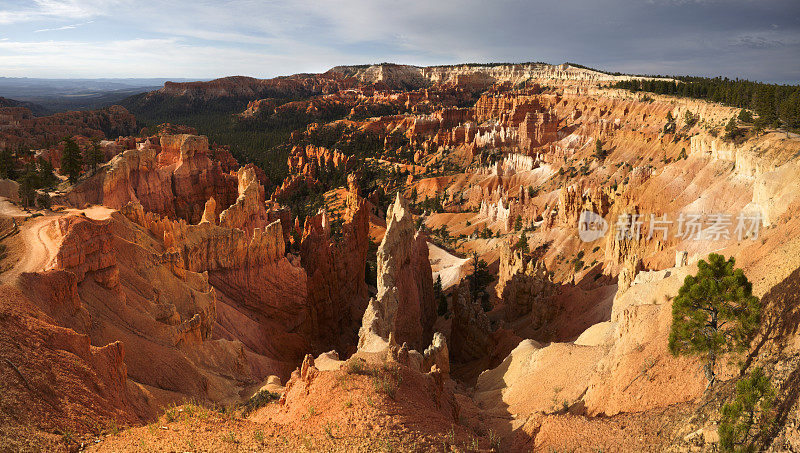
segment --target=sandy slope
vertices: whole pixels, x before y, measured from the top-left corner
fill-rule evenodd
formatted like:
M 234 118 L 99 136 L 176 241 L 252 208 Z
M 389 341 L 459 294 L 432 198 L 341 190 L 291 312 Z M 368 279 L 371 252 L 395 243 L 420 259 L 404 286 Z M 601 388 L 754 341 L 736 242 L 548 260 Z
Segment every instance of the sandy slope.
M 114 210 L 101 206 L 93 206 L 83 210 L 71 209 L 66 209 L 55 212 L 51 211 L 38 211 L 43 215 L 30 219 L 30 214 L 3 198 L 0 202 L 0 216 L 14 217 L 19 230 L 18 240 L 20 246 L 17 255 L 19 259 L 9 271 L 0 275 L 0 283 L 7 283 L 12 282 L 22 273 L 42 270 L 50 267 L 57 253 L 60 239 L 57 229 L 57 223 L 58 219 L 70 214 L 82 214 L 94 220 L 106 220 Z
M 451 254 L 445 250 L 429 242 L 428 244 L 429 254 L 429 258 L 433 272 L 433 276 L 434 282 L 440 275 L 442 280 L 442 289 L 447 289 L 459 283 L 464 276 L 470 273 L 469 258 L 459 258 Z

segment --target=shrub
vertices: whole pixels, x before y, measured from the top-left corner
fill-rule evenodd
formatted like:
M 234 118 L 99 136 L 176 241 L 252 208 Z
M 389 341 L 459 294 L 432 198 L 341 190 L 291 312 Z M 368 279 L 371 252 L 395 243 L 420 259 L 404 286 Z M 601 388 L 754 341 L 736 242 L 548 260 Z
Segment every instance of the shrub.
M 172 422 L 176 421 L 179 417 L 180 416 L 180 412 L 176 406 L 172 405 L 170 405 L 166 410 L 165 408 L 164 416 L 167 421 L 168 422 Z
M 607 154 L 605 150 L 603 148 L 603 144 L 601 140 L 600 139 L 596 139 L 595 144 L 595 157 L 599 160 L 604 160 Z
M 363 375 L 369 375 L 370 371 L 364 359 L 358 358 L 350 358 L 346 363 L 346 370 L 348 374 Z
M 257 409 L 265 406 L 270 403 L 279 399 L 281 395 L 265 390 L 260 390 L 246 402 L 242 404 L 243 408 L 242 416 L 247 417 L 251 413 Z
M 239 442 L 235 435 L 234 431 L 230 431 L 226 434 L 221 436 L 221 438 L 223 442 L 235 444 Z
M 394 399 L 399 386 L 402 381 L 402 377 L 399 368 L 390 364 L 384 363 L 373 375 L 372 384 L 373 382 L 373 387 L 376 392 L 385 394 Z
M 264 437 L 263 431 L 259 430 L 254 433 L 254 439 L 257 443 L 262 444 L 263 444 L 265 440 L 265 435 Z
M 695 125 L 699 119 L 699 115 L 697 116 L 693 115 L 688 109 L 685 113 L 684 118 L 685 123 L 687 127 L 691 127 Z

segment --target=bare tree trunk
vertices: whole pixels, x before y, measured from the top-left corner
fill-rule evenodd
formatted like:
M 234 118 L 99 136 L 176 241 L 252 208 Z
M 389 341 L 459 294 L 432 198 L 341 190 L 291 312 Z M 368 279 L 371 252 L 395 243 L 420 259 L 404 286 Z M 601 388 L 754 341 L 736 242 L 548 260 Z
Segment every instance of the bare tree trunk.
M 709 352 L 707 356 L 707 362 L 703 368 L 705 373 L 708 383 L 706 387 L 706 391 L 710 390 L 713 386 L 715 382 L 716 378 L 715 374 L 716 354 L 713 352 Z

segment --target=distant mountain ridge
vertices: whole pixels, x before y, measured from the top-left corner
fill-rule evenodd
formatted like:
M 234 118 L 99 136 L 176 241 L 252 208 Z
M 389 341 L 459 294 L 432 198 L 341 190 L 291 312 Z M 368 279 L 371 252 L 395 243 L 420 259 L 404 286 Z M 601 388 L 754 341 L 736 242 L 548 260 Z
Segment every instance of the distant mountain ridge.
M 150 114 L 154 112 L 192 113 L 210 109 L 215 111 L 241 109 L 250 101 L 266 98 L 299 99 L 365 85 L 378 84 L 384 90 L 411 90 L 425 88 L 438 84 L 453 84 L 477 90 L 483 89 L 495 83 L 508 83 L 517 84 L 529 81 L 546 81 L 559 80 L 565 83 L 575 84 L 614 83 L 632 76 L 615 75 L 567 63 L 556 65 L 533 62 L 530 63 L 466 64 L 423 67 L 390 63 L 363 65 L 336 66 L 323 73 L 315 74 L 306 73 L 265 79 L 242 76 L 230 76 L 208 81 L 176 82 L 167 82 L 160 89 L 132 96 L 119 102 L 136 114 Z
M 47 111 L 41 106 L 33 103 L 21 101 L 16 100 L 3 97 L 0 97 L 0 107 L 21 107 L 29 109 L 34 115 L 40 115 L 45 113 Z
M 382 82 L 396 89 L 421 88 L 437 83 L 446 83 L 459 84 L 460 82 L 485 84 L 510 82 L 516 84 L 529 80 L 541 79 L 586 82 L 611 82 L 628 78 L 627 76 L 615 75 L 567 63 L 556 65 L 538 62 L 527 63 L 498 63 L 480 64 L 474 63 L 420 67 L 411 65 L 401 65 L 388 63 L 366 66 L 338 66 L 331 69 L 326 74 L 334 73 L 356 78 L 363 83 L 373 83 Z
M 164 78 L 155 78 L 139 79 L 135 78 L 63 79 L 23 78 L 0 77 L 0 96 L 23 102 L 27 102 L 38 107 L 31 109 L 34 114 L 39 116 L 71 110 L 93 110 L 106 107 L 132 95 L 157 89 L 170 79 Z M 192 79 L 171 79 L 178 81 L 187 81 Z

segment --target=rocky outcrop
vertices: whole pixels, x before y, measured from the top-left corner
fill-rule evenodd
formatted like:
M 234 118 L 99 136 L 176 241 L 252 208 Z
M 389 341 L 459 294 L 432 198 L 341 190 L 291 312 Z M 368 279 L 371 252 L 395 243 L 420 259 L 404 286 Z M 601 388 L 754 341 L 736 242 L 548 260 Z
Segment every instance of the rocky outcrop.
M 676 357 L 670 354 L 667 347 L 672 315 L 672 303 L 671 296 L 677 293 L 687 275 L 695 272 L 696 268 L 686 266 L 654 273 L 646 282 L 634 285 L 624 293 L 616 293 L 609 326 L 611 343 L 588 383 L 588 388 L 584 400 L 588 415 L 606 414 L 611 415 L 623 412 L 648 409 L 693 400 L 701 395 L 704 389 L 705 381 L 698 359 L 693 357 Z
M 270 97 L 277 98 L 293 97 L 300 98 L 349 88 L 355 85 L 355 80 L 333 74 L 322 75 L 314 74 L 299 74 L 291 76 L 268 79 L 259 79 L 241 76 L 234 76 L 201 82 L 165 82 L 164 87 L 157 91 L 147 93 L 142 99 L 138 99 L 138 107 L 147 107 L 169 99 L 204 101 L 216 101 L 220 99 L 248 99 L 253 100 Z
M 131 398 L 136 404 L 135 413 L 143 418 L 153 417 L 163 405 L 186 398 L 219 401 L 238 401 L 238 392 L 271 374 L 286 375 L 301 355 L 292 348 L 305 348 L 300 336 L 289 331 L 302 324 L 289 316 L 292 288 L 281 288 L 270 300 L 282 303 L 274 310 L 285 317 L 270 326 L 269 307 L 257 306 L 261 300 L 241 298 L 238 306 L 231 307 L 230 288 L 242 285 L 269 287 L 271 282 L 293 284 L 290 273 L 281 274 L 279 258 L 285 261 L 280 223 L 266 234 L 276 240 L 271 244 L 263 233 L 254 240 L 241 230 L 226 230 L 212 224 L 190 225 L 182 220 L 171 220 L 144 211 L 140 204 L 132 204 L 122 210 L 127 216 L 115 213 L 105 220 L 94 220 L 82 215 L 65 215 L 57 221 L 55 244 L 57 248 L 52 270 L 22 274 L 19 285 L 52 322 L 79 332 L 74 336 L 93 346 L 88 360 L 113 394 L 133 392 Z M 225 266 L 240 266 L 251 271 L 245 283 L 225 274 L 230 269 Z M 52 343 L 77 355 L 73 337 L 62 336 Z M 307 319 L 301 302 L 296 314 L 300 320 Z M 123 408 L 125 403 L 116 402 L 109 407 Z M 266 269 L 257 265 L 266 262 L 273 264 Z M 87 370 L 75 374 L 87 377 Z M 250 303 L 258 308 L 247 310 Z M 212 283 L 222 288 L 218 293 Z
M 543 262 L 537 260 L 532 256 L 518 250 L 512 250 L 508 243 L 501 245 L 500 254 L 498 280 L 496 287 L 497 296 L 503 301 L 506 321 L 513 321 L 529 314 L 534 330 L 544 326 L 555 314 L 558 307 L 550 298 L 554 294 L 555 286 Z
M 755 178 L 753 190 L 753 205 L 745 212 L 750 218 L 760 214 L 763 226 L 769 226 L 775 223 L 778 219 L 791 205 L 800 189 L 800 180 L 793 176 L 800 173 L 800 162 L 790 162 L 774 170 L 765 172 Z
M 317 147 L 310 144 L 305 147 L 298 146 L 294 147 L 287 161 L 290 172 L 295 173 L 299 173 L 314 178 L 318 176 L 319 172 L 323 170 L 328 171 L 335 169 L 343 172 L 347 170 L 348 162 L 348 157 L 337 150 L 332 150 L 322 147 Z
M 71 328 L 78 332 L 87 332 L 91 321 L 91 316 L 85 305 L 80 298 L 78 291 L 78 280 L 75 273 L 65 270 L 53 270 L 42 272 L 22 273 L 20 277 L 20 286 L 31 300 L 35 301 L 40 309 L 49 316 L 60 321 L 61 325 Z
M 538 112 L 527 112 L 524 119 L 519 126 L 519 145 L 522 150 L 528 151 L 538 147 L 546 145 L 558 139 L 558 118 L 548 111 L 542 111 Z
M 487 203 L 484 199 L 481 203 L 479 210 L 479 214 L 486 217 L 489 222 L 497 222 L 506 231 L 510 230 L 511 224 L 515 218 L 514 214 L 516 210 L 512 203 L 506 202 L 508 207 L 504 206 L 504 201 L 500 199 L 495 203 Z
M 307 286 L 312 328 L 320 345 L 335 345 L 343 351 L 356 343 L 356 335 L 362 315 L 366 307 L 368 296 L 365 275 L 365 265 L 369 240 L 369 212 L 367 204 L 359 195 L 355 175 L 348 177 L 349 187 L 340 224 L 333 225 L 328 213 L 324 212 L 306 219 L 300 246 L 300 258 L 308 278 Z
M 579 406 L 595 368 L 603 353 L 602 348 L 560 343 L 553 343 L 545 347 L 529 339 L 521 342 L 498 367 L 485 371 L 479 376 L 475 390 L 475 400 L 486 410 L 501 409 L 520 416 L 528 415 L 538 412 L 550 413 L 568 410 L 575 405 Z
M 19 188 L 19 184 L 15 181 L 10 179 L 0 179 L 0 196 L 8 199 L 14 202 L 20 202 Z
M 265 229 L 270 221 L 266 210 L 264 189 L 257 177 L 255 169 L 252 163 L 240 168 L 237 173 L 238 189 L 239 194 L 235 202 L 219 214 L 219 225 L 225 228 L 238 229 L 250 233 L 257 229 Z
M 589 211 L 604 217 L 608 214 L 613 202 L 613 198 L 608 188 L 600 187 L 586 187 L 582 184 L 561 187 L 558 193 L 558 222 L 563 226 L 569 228 L 577 227 L 580 216 L 583 211 Z
M 633 283 L 639 271 L 643 270 L 643 264 L 641 259 L 638 255 L 634 254 L 635 255 L 625 256 L 621 265 L 618 276 L 618 291 L 622 292 L 628 289 Z
M 281 221 L 272 222 L 263 229 L 254 228 L 250 234 L 238 228 L 226 228 L 214 225 L 209 222 L 193 225 L 180 220 L 175 221 L 144 211 L 140 204 L 130 204 L 121 211 L 124 215 L 160 240 L 164 246 L 164 252 L 157 259 L 168 266 L 179 277 L 187 273 L 207 273 L 207 286 L 213 287 L 218 299 L 215 310 L 220 336 L 230 340 L 238 340 L 255 353 L 272 359 L 290 363 L 300 359 L 304 351 L 309 350 L 312 332 L 307 303 L 306 274 L 302 268 L 291 263 L 285 256 L 285 245 Z M 192 339 L 196 321 L 188 319 L 179 328 L 182 338 Z
M 5 412 L 12 415 L 27 426 L 43 429 L 60 429 L 78 432 L 88 429 L 85 424 L 88 419 L 101 424 L 131 424 L 141 422 L 147 414 L 139 408 L 129 386 L 125 347 L 119 342 L 102 343 L 101 347 L 92 345 L 89 336 L 58 324 L 50 314 L 36 307 L 40 293 L 31 293 L 28 287 L 3 286 L 0 290 L 3 296 L 0 306 L 0 348 L 3 352 L 3 365 L 0 370 L 4 390 L 0 396 Z M 14 450 L 14 441 L 6 433 L 4 440 Z M 26 430 L 26 437 L 33 435 L 30 430 Z M 9 419 L 5 423 L 8 431 Z
M 211 160 L 208 155 L 208 141 L 204 136 L 182 135 L 165 135 L 160 137 L 158 145 L 149 140 L 135 149 L 128 150 L 118 155 L 92 177 L 76 185 L 65 197 L 71 205 L 82 207 L 86 204 L 101 204 L 118 210 L 131 201 L 140 203 L 146 211 L 173 218 L 183 219 L 192 223 L 198 223 L 201 219 L 207 199 L 214 197 L 219 213 L 235 201 L 237 196 L 237 177 L 223 172 L 219 163 Z
M 432 342 L 430 346 L 426 348 L 423 354 L 422 371 L 427 372 L 436 367 L 443 375 L 448 375 L 450 371 L 449 357 L 449 353 L 445 337 L 441 332 L 434 333 Z
M 454 361 L 463 363 L 485 357 L 490 353 L 491 345 L 491 328 L 488 317 L 478 301 L 473 299 L 469 287 L 469 282 L 465 280 L 459 285 L 453 296 L 453 314 L 450 338 L 450 355 Z
M 77 282 L 83 281 L 87 274 L 91 274 L 96 282 L 107 288 L 116 287 L 119 283 L 119 275 L 115 258 L 112 252 L 112 236 L 109 223 L 105 221 L 97 221 L 81 216 L 69 216 L 58 219 L 58 227 L 63 238 L 55 258 L 54 269 L 67 270 L 76 275 Z
M 363 83 L 382 83 L 393 89 L 419 88 L 435 84 L 451 85 L 471 90 L 483 90 L 495 84 L 507 82 L 515 85 L 525 82 L 543 80 L 550 82 L 557 81 L 585 84 L 618 80 L 622 77 L 602 73 L 588 69 L 575 67 L 568 64 L 554 65 L 542 63 L 502 64 L 492 65 L 458 65 L 423 67 L 385 63 L 366 67 L 350 66 L 337 66 L 327 72 L 355 77 Z
M 390 333 L 398 343 L 408 343 L 411 347 L 420 350 L 429 343 L 433 333 L 432 329 L 436 316 L 431 268 L 428 259 L 428 249 L 424 235 L 415 232 L 413 218 L 406 201 L 398 192 L 394 202 L 387 211 L 387 230 L 377 252 L 378 271 L 378 292 L 376 297 L 370 300 L 362 320 L 362 326 L 359 332 L 359 348 L 367 350 L 379 350 L 386 347 Z
M 138 132 L 135 117 L 123 107 L 116 105 L 101 110 L 83 111 L 71 111 L 45 116 L 34 117 L 26 107 L 0 107 L 0 148 L 17 146 L 33 149 L 41 148 L 59 142 L 65 138 L 80 135 L 96 140 L 132 135 Z

